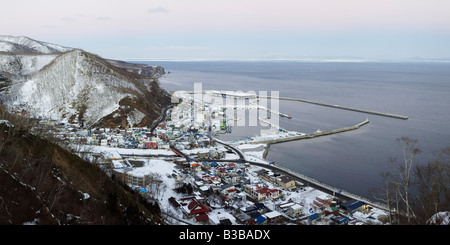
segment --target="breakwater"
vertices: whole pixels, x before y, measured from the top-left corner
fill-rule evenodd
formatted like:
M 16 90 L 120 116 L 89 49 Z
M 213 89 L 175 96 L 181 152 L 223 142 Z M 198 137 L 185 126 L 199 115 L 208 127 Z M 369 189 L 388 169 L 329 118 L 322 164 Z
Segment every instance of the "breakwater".
M 255 165 L 273 170 L 274 171 L 280 172 L 284 174 L 289 175 L 309 186 L 314 188 L 325 192 L 331 195 L 341 198 L 344 200 L 349 200 L 351 199 L 361 201 L 374 207 L 387 211 L 389 210 L 386 204 L 375 201 L 347 191 L 340 188 L 333 187 L 322 182 L 299 173 L 283 167 L 278 165 L 273 164 L 269 165 L 263 163 L 255 162 L 250 162 L 248 163 Z
M 385 204 L 371 200 L 367 198 L 349 192 L 341 188 L 337 188 L 326 184 L 313 178 L 304 175 L 294 171 L 278 165 L 265 163 L 258 161 L 254 161 L 246 159 L 244 153 L 240 150 L 228 143 L 220 140 L 216 138 L 210 138 L 213 140 L 230 148 L 239 156 L 239 160 L 234 160 L 234 162 L 249 163 L 253 165 L 269 169 L 283 174 L 288 175 L 299 181 L 304 185 L 323 191 L 331 195 L 341 198 L 346 201 L 351 199 L 358 200 L 377 208 L 388 211 L 389 209 Z M 366 120 L 364 122 L 348 128 L 352 128 L 354 127 L 358 128 L 363 125 L 368 123 L 370 121 Z M 270 146 L 270 144 L 268 144 L 265 150 L 266 152 Z M 220 161 L 230 161 L 225 159 Z
M 319 102 L 312 101 L 301 99 L 296 98 L 276 97 L 268 97 L 258 96 L 258 98 L 270 99 L 274 99 L 285 100 L 302 102 L 316 105 L 329 107 L 339 109 L 347 110 L 364 113 L 394 118 L 399 119 L 407 120 L 408 116 L 399 115 L 387 113 L 373 111 L 367 110 L 348 107 L 337 105 L 328 104 Z
M 343 128 L 326 131 L 314 132 L 314 133 L 298 135 L 289 137 L 264 140 L 263 140 L 252 142 L 249 143 L 265 144 L 269 144 L 267 145 L 273 144 L 291 141 L 297 140 L 308 139 L 323 136 L 340 133 L 357 129 L 364 125 L 369 123 L 368 119 L 364 120 L 364 121 L 353 126 L 345 127 Z

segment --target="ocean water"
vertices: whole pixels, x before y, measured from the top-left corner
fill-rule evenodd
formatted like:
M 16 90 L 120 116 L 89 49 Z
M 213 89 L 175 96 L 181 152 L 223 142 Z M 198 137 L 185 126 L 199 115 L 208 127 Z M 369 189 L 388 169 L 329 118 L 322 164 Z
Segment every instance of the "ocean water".
M 405 136 L 416 139 L 422 151 L 415 161 L 418 165 L 435 159 L 435 153 L 450 145 L 450 63 L 386 63 L 352 62 L 346 63 L 332 62 L 172 62 L 149 61 L 148 64 L 162 66 L 171 73 L 160 79 L 161 86 L 167 90 L 194 90 L 194 83 L 201 83 L 204 90 L 252 91 L 256 92 L 265 91 L 269 94 L 278 90 L 280 97 L 290 97 L 356 108 L 408 116 L 408 120 L 397 119 L 291 101 L 279 101 L 280 112 L 292 115 L 292 119 L 280 118 L 280 127 L 305 133 L 311 133 L 319 129 L 323 131 L 354 125 L 368 118 L 371 122 L 356 130 L 335 135 L 271 145 L 267 156 L 268 160 L 328 184 L 372 199 L 369 193 L 370 189 L 381 185 L 380 173 L 393 170 L 388 159 L 392 157 L 402 160 L 401 145 L 395 138 Z M 260 128 L 248 127 L 239 128 L 235 127 L 232 134 L 224 139 L 242 138 L 259 132 Z

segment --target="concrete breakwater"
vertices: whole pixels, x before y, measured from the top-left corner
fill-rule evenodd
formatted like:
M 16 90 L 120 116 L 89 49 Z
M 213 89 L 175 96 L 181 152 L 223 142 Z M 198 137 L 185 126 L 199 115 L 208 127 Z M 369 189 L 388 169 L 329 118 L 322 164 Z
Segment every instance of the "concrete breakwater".
M 270 169 L 274 171 L 280 172 L 284 174 L 289 175 L 294 178 L 305 184 L 314 188 L 325 192 L 329 194 L 343 199 L 344 200 L 349 200 L 351 199 L 361 201 L 374 207 L 387 211 L 390 209 L 385 204 L 371 200 L 367 198 L 361 196 L 347 191 L 339 188 L 333 187 L 317 180 L 278 165 L 273 164 L 268 166 L 264 164 L 256 162 L 249 162 L 252 164 Z
M 322 131 L 309 134 L 306 134 L 289 137 L 284 138 L 268 139 L 270 140 L 252 142 L 250 143 L 266 144 L 271 145 L 269 144 L 273 144 L 285 142 L 297 140 L 308 139 L 323 136 L 340 133 L 357 129 L 366 124 L 370 122 L 367 118 L 366 120 L 353 126 L 345 127 L 343 128 L 326 131 Z
M 348 110 L 358 112 L 371 114 L 375 115 L 388 117 L 406 120 L 409 118 L 406 116 L 393 114 L 380 112 L 373 111 L 360 109 L 347 107 L 338 105 L 335 105 L 318 102 L 301 99 L 296 98 L 276 97 L 264 97 L 260 96 L 257 98 L 272 99 L 287 100 L 291 101 L 295 101 L 313 104 L 316 105 L 329 107 L 339 109 Z

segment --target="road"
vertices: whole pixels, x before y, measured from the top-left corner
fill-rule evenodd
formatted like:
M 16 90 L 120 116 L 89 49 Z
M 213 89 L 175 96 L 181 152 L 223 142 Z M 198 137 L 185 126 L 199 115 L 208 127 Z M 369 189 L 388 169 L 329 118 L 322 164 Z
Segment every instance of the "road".
M 350 200 L 358 200 L 377 208 L 388 211 L 387 206 L 381 203 L 376 202 L 352 193 L 350 193 L 344 190 L 333 187 L 321 182 L 290 170 L 273 164 L 269 165 L 269 164 L 247 160 L 242 152 L 238 149 L 223 141 L 214 138 L 210 138 L 213 140 L 235 151 L 235 153 L 239 156 L 239 160 L 232 160 L 235 162 L 245 163 L 249 163 L 258 166 L 269 169 L 275 172 L 278 172 L 291 177 L 305 184 L 305 185 L 329 194 L 334 196 L 338 198 L 344 202 Z

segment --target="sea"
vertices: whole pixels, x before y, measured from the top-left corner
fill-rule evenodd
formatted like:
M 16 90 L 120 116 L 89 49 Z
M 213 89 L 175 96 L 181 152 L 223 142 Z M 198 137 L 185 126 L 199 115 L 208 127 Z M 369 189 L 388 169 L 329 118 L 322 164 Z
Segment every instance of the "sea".
M 204 90 L 217 90 L 251 92 L 258 94 L 266 92 L 269 96 L 278 92 L 280 97 L 295 98 L 367 110 L 407 116 L 406 120 L 321 106 L 295 101 L 279 100 L 279 111 L 291 115 L 291 119 L 287 118 L 279 118 L 280 126 L 285 129 L 306 133 L 312 133 L 318 130 L 325 131 L 354 125 L 368 119 L 369 123 L 356 130 L 332 135 L 270 145 L 266 160 L 300 173 L 337 188 L 374 200 L 371 190 L 382 186 L 382 173 L 394 171 L 391 160 L 403 161 L 402 144 L 396 139 L 406 137 L 417 140 L 417 145 L 422 151 L 414 158 L 414 164 L 423 164 L 435 160 L 442 149 L 450 146 L 450 63 L 440 62 L 305 62 L 297 61 L 147 61 L 139 63 L 164 66 L 166 73 L 159 81 L 162 87 L 168 91 L 185 90 L 194 90 L 194 83 L 201 83 Z M 243 139 L 259 133 L 259 129 L 250 126 L 234 127 L 231 134 L 222 136 L 224 140 Z

